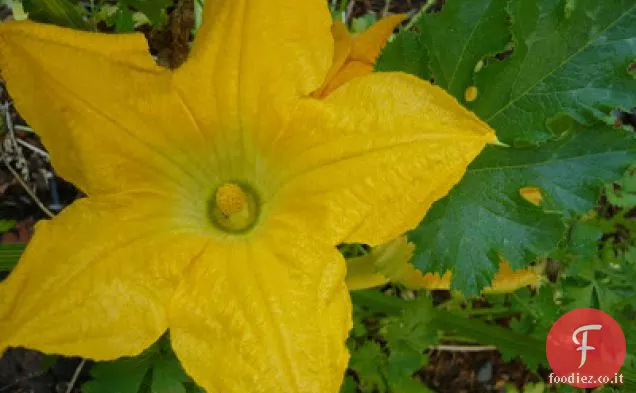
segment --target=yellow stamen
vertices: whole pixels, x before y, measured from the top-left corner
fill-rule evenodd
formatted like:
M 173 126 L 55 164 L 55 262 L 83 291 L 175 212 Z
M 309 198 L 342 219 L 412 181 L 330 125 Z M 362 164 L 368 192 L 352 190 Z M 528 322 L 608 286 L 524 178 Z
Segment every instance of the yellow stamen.
M 260 205 L 255 191 L 250 187 L 246 185 L 227 182 L 219 186 L 210 202 L 209 209 L 209 216 L 215 226 L 225 232 L 237 233 L 241 233 L 246 231 L 253 227 L 258 218 Z
M 247 196 L 241 187 L 232 183 L 225 183 L 217 189 L 215 196 L 216 205 L 224 216 L 229 217 L 243 210 L 248 205 L 248 200 Z

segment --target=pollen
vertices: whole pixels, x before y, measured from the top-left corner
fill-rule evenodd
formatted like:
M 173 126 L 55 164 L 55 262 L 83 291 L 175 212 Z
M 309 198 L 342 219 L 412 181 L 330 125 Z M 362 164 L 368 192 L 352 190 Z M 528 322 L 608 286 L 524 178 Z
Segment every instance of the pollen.
M 258 196 L 255 190 L 248 185 L 240 182 L 227 182 L 218 186 L 209 201 L 209 207 L 208 214 L 213 225 L 218 229 L 224 232 L 231 233 L 243 233 L 249 230 L 255 225 L 258 220 L 260 209 L 260 204 Z
M 248 204 L 248 197 L 243 189 L 239 186 L 233 183 L 225 183 L 217 189 L 215 196 L 216 205 L 222 214 L 226 217 L 230 217 L 240 212 L 246 208 Z

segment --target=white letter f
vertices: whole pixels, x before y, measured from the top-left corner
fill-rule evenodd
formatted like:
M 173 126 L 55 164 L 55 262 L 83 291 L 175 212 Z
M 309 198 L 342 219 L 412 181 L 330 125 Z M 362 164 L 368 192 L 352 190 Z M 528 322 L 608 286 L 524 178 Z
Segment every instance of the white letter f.
M 578 345 L 580 344 L 582 345 L 576 349 L 582 352 L 581 358 L 581 362 L 578 368 L 580 368 L 585 364 L 586 360 L 586 354 L 588 350 L 595 350 L 596 348 L 592 346 L 587 346 L 588 334 L 588 330 L 601 330 L 602 325 L 586 325 L 580 327 L 573 332 L 572 338 L 573 342 Z M 577 336 L 579 332 L 583 332 L 582 337 L 582 343 L 578 342 Z

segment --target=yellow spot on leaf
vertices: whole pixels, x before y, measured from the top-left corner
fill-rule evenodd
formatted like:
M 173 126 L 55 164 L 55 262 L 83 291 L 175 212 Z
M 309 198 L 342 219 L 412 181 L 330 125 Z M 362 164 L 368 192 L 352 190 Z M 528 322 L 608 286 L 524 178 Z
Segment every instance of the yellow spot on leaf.
M 499 270 L 491 283 L 490 287 L 484 289 L 484 293 L 509 293 L 526 286 L 537 286 L 540 282 L 540 275 L 535 271 L 528 269 L 512 270 L 509 262 L 505 261 L 501 261 L 499 264 Z
M 464 97 L 467 102 L 471 102 L 475 100 L 477 98 L 478 94 L 478 90 L 476 86 L 470 86 L 465 90 L 464 95 Z
M 475 73 L 480 72 L 484 65 L 484 61 L 483 60 L 479 60 L 476 64 L 473 71 Z
M 520 195 L 529 202 L 537 206 L 541 205 L 542 199 L 542 195 L 540 189 L 536 187 L 524 187 L 519 190 Z

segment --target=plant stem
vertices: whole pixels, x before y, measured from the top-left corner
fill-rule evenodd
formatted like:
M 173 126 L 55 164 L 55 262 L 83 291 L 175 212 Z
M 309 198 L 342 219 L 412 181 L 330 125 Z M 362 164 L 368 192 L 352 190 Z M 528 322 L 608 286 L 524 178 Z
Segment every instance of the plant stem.
M 534 366 L 546 362 L 545 342 L 535 337 L 524 335 L 505 328 L 474 319 L 467 318 L 463 315 L 437 308 L 431 307 L 432 321 L 441 329 L 454 331 L 456 334 L 474 339 L 481 344 L 487 344 L 494 345 L 503 352 L 523 354 L 524 361 L 528 362 L 529 358 Z

